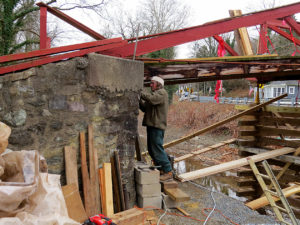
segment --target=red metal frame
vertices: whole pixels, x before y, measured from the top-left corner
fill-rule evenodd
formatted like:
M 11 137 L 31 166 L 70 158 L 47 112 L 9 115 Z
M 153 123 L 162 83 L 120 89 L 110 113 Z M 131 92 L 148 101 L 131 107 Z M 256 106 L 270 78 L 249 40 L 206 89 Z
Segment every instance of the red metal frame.
M 268 26 L 267 24 L 262 24 L 260 25 L 259 38 L 260 36 L 259 40 L 258 51 L 257 53 L 259 54 L 263 54 L 268 53 L 268 49 L 267 44 L 268 44 L 266 36 L 267 36 L 267 32 Z
M 59 47 L 47 49 L 39 50 L 23 53 L 19 53 L 10 55 L 0 56 L 0 63 L 8 62 L 11 61 L 15 61 L 23 59 L 28 59 L 36 57 L 44 56 L 54 54 L 77 50 L 94 47 L 104 45 L 115 43 L 122 42 L 122 38 L 114 38 L 112 39 L 108 39 L 97 41 L 84 43 L 66 46 Z
M 294 31 L 299 35 L 300 35 L 300 25 L 290 16 L 288 17 L 283 18 L 285 19 L 285 20 Z
M 46 49 L 47 47 L 47 8 L 45 7 L 40 7 L 40 49 Z
M 128 41 L 122 41 L 117 43 L 109 44 L 103 46 L 99 46 L 91 48 L 84 49 L 74 52 L 58 55 L 50 56 L 32 61 L 18 64 L 9 66 L 1 67 L 0 70 L 0 74 L 4 74 L 13 72 L 33 67 L 45 64 L 59 61 L 76 57 L 83 56 L 89 53 L 97 52 L 126 45 Z
M 136 57 L 151 52 L 171 47 L 185 43 L 197 40 L 215 35 L 232 31 L 241 27 L 246 27 L 253 26 L 259 24 L 263 24 L 270 20 L 274 19 L 281 18 L 300 12 L 300 3 L 297 3 L 289 5 L 264 11 L 249 14 L 238 17 L 225 19 L 198 26 L 183 29 L 165 33 L 160 34 L 160 36 L 151 38 L 144 40 L 139 41 L 137 46 Z M 113 50 L 103 51 L 102 54 L 106 54 L 115 56 L 124 57 L 132 56 L 134 53 L 134 49 L 135 43 L 131 43 L 127 45 Z
M 288 33 L 284 31 L 277 27 L 273 26 L 270 25 L 269 28 L 274 31 L 286 38 L 291 41 L 293 41 L 293 40 L 292 36 Z M 294 37 L 294 40 L 297 45 L 300 45 L 300 40 Z
M 262 24 L 262 32 L 264 35 L 268 27 L 293 42 L 292 36 L 281 30 L 279 27 L 287 29 L 293 28 L 298 33 L 300 33 L 300 25 L 289 16 L 294 14 L 300 12 L 300 3 L 295 3 L 289 5 L 277 8 L 244 15 L 237 17 L 220 20 L 193 27 L 146 36 L 138 37 L 139 41 L 137 47 L 136 56 L 138 56 L 159 50 L 185 43 L 213 36 L 218 41 L 218 34 L 229 32 L 237 29 L 241 27 L 247 27 Z M 111 55 L 121 57 L 129 57 L 133 55 L 135 44 L 134 39 L 129 39 L 124 41 L 120 38 L 116 39 L 111 39 L 104 41 L 85 43 L 74 45 L 48 49 L 50 41 L 47 35 L 47 13 L 48 11 L 54 15 L 91 36 L 96 39 L 105 39 L 102 35 L 94 31 L 58 10 L 50 7 L 43 3 L 36 4 L 40 7 L 40 46 L 41 50 L 25 53 L 4 56 L 0 57 L 0 63 L 30 58 L 48 56 L 40 59 L 33 59 L 33 61 L 4 67 L 0 68 L 0 74 L 11 72 L 64 59 L 84 55 L 91 52 L 99 52 L 103 54 Z M 266 36 L 262 35 L 262 40 L 265 40 L 265 44 L 260 40 L 259 53 L 264 53 L 267 51 L 266 44 Z M 232 55 L 236 56 L 238 55 L 229 45 L 225 43 L 226 50 Z M 78 51 L 59 55 L 51 56 L 49 55 L 59 53 L 77 50 Z M 300 40 L 294 38 L 296 44 L 300 46 Z M 288 23 L 281 22 L 284 17 Z
M 274 20 L 269 20 L 265 23 L 268 25 L 274 26 L 282 28 L 289 29 L 290 27 L 288 24 L 284 23 L 285 22 L 281 19 L 272 19 Z
M 69 16 L 60 11 L 49 6 L 42 2 L 37 3 L 37 5 L 42 9 L 46 8 L 46 14 L 47 12 L 47 11 L 54 15 L 73 26 L 87 34 L 97 40 L 101 40 L 105 39 L 105 37 L 86 26 Z M 40 23 L 41 28 L 45 26 L 46 26 L 46 22 L 42 21 Z M 40 37 L 44 39 L 46 37 L 42 36 Z M 43 34 L 44 36 L 44 33 Z
M 230 54 L 233 56 L 238 56 L 238 53 L 231 48 L 230 45 L 228 45 L 224 40 L 224 46 L 225 48 L 228 52 Z M 222 38 L 221 36 L 215 35 L 213 36 L 215 40 L 219 42 Z

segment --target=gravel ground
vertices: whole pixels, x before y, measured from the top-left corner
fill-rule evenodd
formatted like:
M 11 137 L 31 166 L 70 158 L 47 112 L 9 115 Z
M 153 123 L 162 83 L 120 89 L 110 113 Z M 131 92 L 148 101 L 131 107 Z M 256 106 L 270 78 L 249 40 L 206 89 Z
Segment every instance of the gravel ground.
M 275 217 L 271 216 L 261 215 L 257 212 L 248 208 L 241 202 L 225 195 L 221 193 L 213 192 L 212 194 L 214 199 L 213 200 L 211 195 L 211 191 L 208 189 L 201 188 L 191 183 L 188 182 L 184 183 L 180 183 L 179 186 L 185 192 L 191 196 L 191 200 L 181 203 L 180 206 L 182 208 L 192 215 L 190 216 L 196 218 L 201 221 L 198 221 L 188 218 L 181 217 L 173 215 L 166 215 L 162 218 L 161 223 L 168 225 L 183 224 L 203 224 L 207 216 L 201 212 L 207 208 L 214 208 L 214 201 L 215 200 L 216 205 L 216 210 L 211 214 L 210 218 L 207 222 L 206 225 L 235 224 L 273 224 L 279 224 L 275 219 Z M 170 212 L 180 214 L 179 210 L 171 209 Z M 156 211 L 157 216 L 160 217 L 162 214 L 162 212 Z M 226 217 L 224 217 L 218 212 L 220 212 Z M 209 214 L 209 211 L 206 211 L 206 214 Z M 227 217 L 228 219 L 224 218 Z

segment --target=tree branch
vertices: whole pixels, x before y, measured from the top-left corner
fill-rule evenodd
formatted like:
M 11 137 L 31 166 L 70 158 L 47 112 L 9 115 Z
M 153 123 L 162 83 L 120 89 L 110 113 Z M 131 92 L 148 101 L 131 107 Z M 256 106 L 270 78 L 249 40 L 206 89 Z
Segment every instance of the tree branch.
M 9 54 L 11 54 L 15 52 L 16 50 L 21 48 L 26 45 L 34 44 L 38 44 L 40 43 L 39 40 L 28 40 L 24 41 L 14 46 L 10 49 Z
M 18 13 L 14 16 L 14 20 L 19 19 L 17 18 L 22 18 L 28 14 L 34 11 L 38 11 L 40 8 L 38 6 L 34 6 L 32 7 L 31 7 L 22 11 L 19 13 Z M 45 4 L 49 5 L 53 3 L 57 1 L 55 0 L 51 0 Z
M 77 8 L 84 9 L 93 9 L 105 4 L 105 0 L 103 0 L 99 3 L 90 5 L 84 5 L 72 3 L 66 4 L 64 5 L 70 5 L 70 4 L 74 5 L 74 6 L 66 8 L 62 8 L 65 6 L 63 5 L 57 8 L 60 10 L 66 11 L 67 10 L 72 10 Z

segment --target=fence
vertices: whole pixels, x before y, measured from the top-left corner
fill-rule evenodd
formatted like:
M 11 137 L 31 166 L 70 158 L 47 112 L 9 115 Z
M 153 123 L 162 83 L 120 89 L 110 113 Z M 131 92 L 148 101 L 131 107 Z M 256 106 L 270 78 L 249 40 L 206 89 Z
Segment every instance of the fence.
M 219 99 L 219 103 L 224 104 L 249 104 L 254 102 L 254 100 L 253 98 L 241 97 L 235 97 L 237 98 L 229 97 L 220 97 Z M 204 102 L 216 102 L 214 98 L 214 96 L 202 96 L 192 95 L 194 94 L 191 95 L 186 97 L 182 97 L 181 96 L 180 101 L 185 100 L 195 101 Z M 296 98 L 285 98 L 273 103 L 272 105 L 282 106 L 299 107 L 300 107 L 300 103 L 298 99 L 298 101 L 296 101 Z M 267 101 L 271 99 L 260 99 L 261 104 L 262 103 Z

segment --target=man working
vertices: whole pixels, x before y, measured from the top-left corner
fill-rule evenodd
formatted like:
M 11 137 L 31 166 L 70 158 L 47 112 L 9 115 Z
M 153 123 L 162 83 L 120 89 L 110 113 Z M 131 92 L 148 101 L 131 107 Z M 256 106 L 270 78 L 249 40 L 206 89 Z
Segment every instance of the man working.
M 165 89 L 163 88 L 164 84 L 164 80 L 157 76 L 152 77 L 150 86 L 151 88 L 151 93 L 144 91 L 141 94 L 140 105 L 140 109 L 144 112 L 143 125 L 147 127 L 147 143 L 148 151 L 153 161 L 155 166 L 160 166 L 161 175 L 159 180 L 165 180 L 169 179 L 173 177 L 172 171 L 171 164 L 165 151 L 163 147 L 164 132 L 166 128 L 167 124 L 168 99 L 168 95 Z

